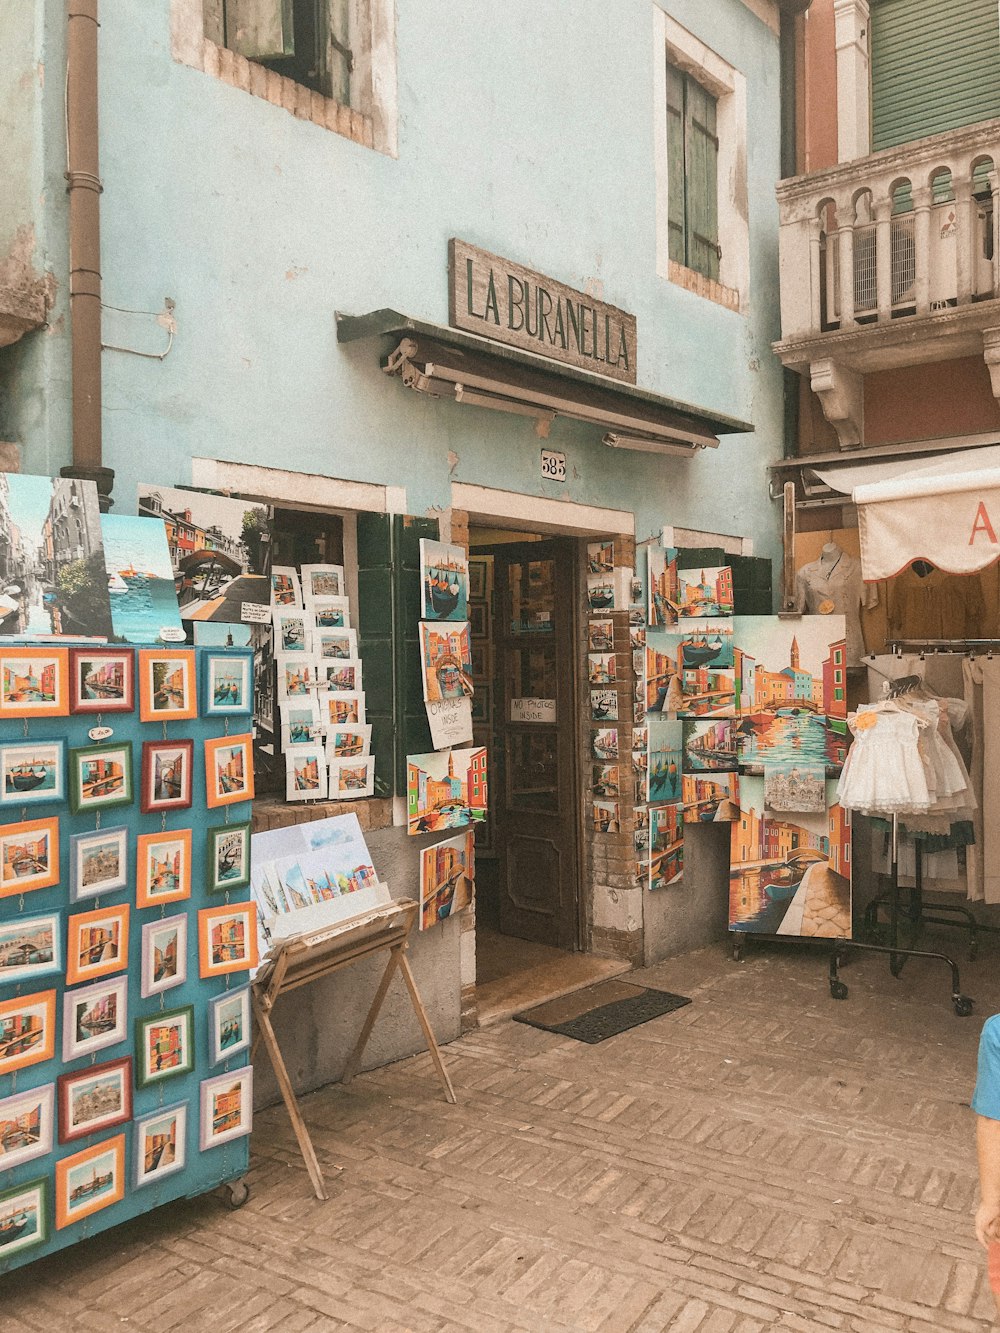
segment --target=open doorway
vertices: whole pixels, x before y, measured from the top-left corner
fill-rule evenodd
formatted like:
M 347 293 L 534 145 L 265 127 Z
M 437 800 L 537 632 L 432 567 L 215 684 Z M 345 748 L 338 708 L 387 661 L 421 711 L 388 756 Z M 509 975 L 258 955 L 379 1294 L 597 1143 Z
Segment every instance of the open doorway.
M 480 1023 L 570 991 L 622 968 L 621 964 L 583 954 L 585 925 L 581 890 L 582 868 L 579 682 L 583 666 L 579 598 L 580 541 L 576 538 L 472 526 L 469 535 L 472 582 L 489 592 L 482 610 L 470 602 L 474 664 L 479 674 L 477 718 L 491 756 L 489 821 L 477 844 L 476 969 Z

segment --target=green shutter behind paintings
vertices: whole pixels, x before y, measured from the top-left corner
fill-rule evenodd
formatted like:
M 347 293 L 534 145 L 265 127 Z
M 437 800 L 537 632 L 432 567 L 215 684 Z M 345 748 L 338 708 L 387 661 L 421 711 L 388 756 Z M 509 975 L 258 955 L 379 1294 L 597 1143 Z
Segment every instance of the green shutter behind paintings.
M 687 184 L 687 230 L 688 267 L 717 281 L 719 274 L 717 171 L 718 143 L 716 135 L 716 99 L 691 78 L 687 78 L 685 89 L 685 153 Z
M 437 520 L 378 514 L 359 514 L 357 534 L 359 574 L 359 651 L 363 659 L 367 717 L 372 727 L 372 750 L 376 757 L 376 793 L 406 795 L 406 754 L 429 752 L 432 747 L 423 699 L 418 630 L 420 605 L 419 539 L 438 539 Z
M 762 557 L 728 555 L 723 558 L 731 566 L 733 573 L 734 615 L 769 615 L 773 613 L 772 568 L 771 561 Z
M 1000 115 L 1000 24 L 997 0 L 875 0 L 871 9 L 872 147 L 874 151 Z
M 286 57 L 294 54 L 293 11 L 293 0 L 225 0 L 226 45 L 231 50 L 252 60 L 262 60 Z
M 686 266 L 687 261 L 685 228 L 686 190 L 684 156 L 684 76 L 678 69 L 668 63 L 667 70 L 668 192 L 669 259 Z

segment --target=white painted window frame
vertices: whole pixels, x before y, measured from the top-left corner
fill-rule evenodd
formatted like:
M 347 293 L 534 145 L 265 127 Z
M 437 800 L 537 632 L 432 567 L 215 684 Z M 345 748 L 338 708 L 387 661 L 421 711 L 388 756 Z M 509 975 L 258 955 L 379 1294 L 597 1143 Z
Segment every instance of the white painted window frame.
M 214 75 L 260 98 L 285 107 L 299 116 L 395 158 L 398 154 L 398 86 L 395 0 L 359 0 L 351 22 L 359 27 L 353 79 L 359 81 L 359 106 L 351 108 L 304 88 L 297 94 L 298 85 L 220 47 L 204 35 L 204 0 L 171 0 L 171 52 L 176 61 Z M 268 78 L 252 75 L 254 70 L 272 75 Z
M 655 4 L 653 10 L 654 147 L 656 194 L 656 267 L 658 276 L 670 280 L 669 236 L 669 185 L 666 68 L 667 60 L 693 77 L 717 99 L 719 245 L 721 249 L 719 284 L 738 293 L 740 311 L 746 311 L 749 299 L 749 232 L 747 167 L 747 93 L 745 76 Z

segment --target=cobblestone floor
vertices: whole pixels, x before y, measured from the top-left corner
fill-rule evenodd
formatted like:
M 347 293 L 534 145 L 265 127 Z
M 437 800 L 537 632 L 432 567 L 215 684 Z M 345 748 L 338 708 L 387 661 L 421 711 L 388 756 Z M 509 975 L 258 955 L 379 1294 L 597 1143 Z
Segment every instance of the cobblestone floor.
M 311 1333 L 340 1328 L 438 1333 L 568 1330 L 632 1333 L 756 1333 L 764 1329 L 938 1332 L 989 1329 L 993 1310 L 970 1224 L 976 1193 L 970 1097 L 980 1020 L 1000 1004 L 996 950 L 962 971 L 964 988 L 977 999 L 976 1016 L 961 1021 L 951 1012 L 945 968 L 913 963 L 896 982 L 880 957 L 855 961 L 844 971 L 852 996 L 842 1004 L 829 999 L 821 954 L 789 945 L 750 952 L 738 966 L 719 948 L 662 964 L 635 978 L 693 996 L 694 1004 L 593 1048 L 509 1021 L 466 1037 L 445 1052 L 460 1104 L 446 1106 L 424 1056 L 313 1095 L 304 1106 L 332 1187 L 328 1204 L 314 1201 L 282 1110 L 261 1114 L 255 1131 L 251 1201 L 235 1213 L 210 1197 L 175 1206 L 8 1277 L 0 1287 L 0 1328 L 6 1333 L 115 1329 Z

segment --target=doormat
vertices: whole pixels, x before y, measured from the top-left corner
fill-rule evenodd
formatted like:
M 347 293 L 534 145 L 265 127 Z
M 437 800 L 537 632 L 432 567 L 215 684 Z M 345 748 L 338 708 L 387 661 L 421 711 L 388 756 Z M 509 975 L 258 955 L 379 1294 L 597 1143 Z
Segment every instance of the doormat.
M 596 1044 L 655 1018 L 674 1011 L 691 1003 L 690 998 L 668 992 L 633 985 L 613 979 L 537 1006 L 514 1015 L 514 1020 L 590 1044 Z

